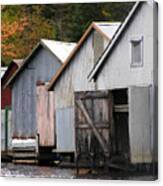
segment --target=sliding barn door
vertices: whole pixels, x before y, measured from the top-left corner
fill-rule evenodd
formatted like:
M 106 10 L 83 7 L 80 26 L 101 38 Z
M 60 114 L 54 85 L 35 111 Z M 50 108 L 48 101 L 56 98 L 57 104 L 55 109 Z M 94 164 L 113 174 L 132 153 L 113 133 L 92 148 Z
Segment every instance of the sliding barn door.
M 131 158 L 130 158 L 132 163 L 150 163 L 152 160 L 152 146 L 153 134 L 152 129 L 153 131 L 152 118 L 152 114 L 151 87 L 130 87 L 129 90 L 129 128 L 130 148 L 130 154 Z

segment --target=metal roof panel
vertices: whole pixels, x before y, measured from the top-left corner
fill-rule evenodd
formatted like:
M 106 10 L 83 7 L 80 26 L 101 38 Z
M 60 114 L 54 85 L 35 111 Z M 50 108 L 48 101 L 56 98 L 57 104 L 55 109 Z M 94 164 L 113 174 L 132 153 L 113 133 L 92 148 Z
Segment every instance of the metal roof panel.
M 121 22 L 94 22 L 95 25 L 110 38 L 112 39 L 118 28 L 121 24 Z
M 41 39 L 42 44 L 46 46 L 48 49 L 49 47 L 49 50 L 59 58 L 61 62 L 64 62 L 70 53 L 76 45 L 76 43 L 65 42 L 50 40 L 45 39 Z

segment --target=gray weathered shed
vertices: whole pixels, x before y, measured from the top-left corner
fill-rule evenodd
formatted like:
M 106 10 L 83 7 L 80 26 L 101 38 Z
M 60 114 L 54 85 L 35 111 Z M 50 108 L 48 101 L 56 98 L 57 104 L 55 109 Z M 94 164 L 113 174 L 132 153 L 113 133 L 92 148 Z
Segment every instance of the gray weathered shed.
M 12 143 L 11 134 L 11 108 L 10 110 L 11 104 L 11 99 L 12 99 L 11 95 L 12 89 L 11 91 L 10 87 L 6 87 L 6 85 L 5 85 L 8 80 L 13 74 L 15 71 L 19 69 L 23 61 L 23 59 L 13 59 L 8 67 L 1 67 L 1 152 L 3 152 L 5 154 L 11 150 L 11 141 Z
M 19 70 L 9 79 L 8 84 L 12 85 L 12 138 L 24 139 L 28 138 L 35 138 L 38 132 L 37 125 L 37 111 L 36 113 L 37 101 L 41 98 L 37 96 L 36 84 L 44 83 L 48 82 L 61 66 L 75 45 L 75 43 L 69 43 L 57 41 L 42 39 L 37 45 L 27 58 L 24 60 L 23 64 Z M 48 126 L 49 123 L 44 123 Z M 54 125 L 54 123 L 51 124 Z
M 56 151 L 59 152 L 75 152 L 75 142 L 74 121 L 74 92 L 81 90 L 94 90 L 95 88 L 94 83 L 89 83 L 87 79 L 88 74 L 95 64 L 95 63 L 106 47 L 111 40 L 120 25 L 119 21 L 115 23 L 109 22 L 93 22 L 89 27 L 81 38 L 77 45 L 73 51 L 63 65 L 52 79 L 49 86 L 49 90 L 54 90 L 55 94 L 55 98 L 56 122 L 56 144 L 57 142 Z
M 124 116 L 117 114 L 120 119 L 118 123 L 118 119 L 114 118 L 114 128 L 116 132 L 120 137 L 118 143 L 120 145 L 124 138 L 128 138 L 129 143 L 128 146 L 128 154 L 130 162 L 135 164 L 144 163 L 153 163 L 157 162 L 157 91 L 158 87 L 157 76 L 158 61 L 157 56 L 158 28 L 157 21 L 157 4 L 152 1 L 148 1 L 144 2 L 137 2 L 124 22 L 119 29 L 114 38 L 108 46 L 94 67 L 89 75 L 89 80 L 94 80 L 96 84 L 96 88 L 99 90 L 109 90 L 115 95 L 114 100 L 114 104 L 119 101 L 116 95 L 121 96 L 120 100 L 122 103 L 124 99 L 122 91 L 126 90 L 127 99 L 125 102 L 128 106 L 127 118 L 125 126 L 129 129 L 126 136 L 124 128 L 116 127 L 116 121 L 119 125 L 123 125 L 123 120 Z M 125 146 L 126 142 L 122 144 Z

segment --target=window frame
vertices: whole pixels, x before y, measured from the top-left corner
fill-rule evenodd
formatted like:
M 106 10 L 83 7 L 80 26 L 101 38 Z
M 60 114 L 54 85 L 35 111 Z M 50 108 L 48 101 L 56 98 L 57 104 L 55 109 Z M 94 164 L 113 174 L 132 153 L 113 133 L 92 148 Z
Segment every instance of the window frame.
M 132 37 L 130 40 L 130 55 L 131 61 L 130 59 L 131 65 L 129 66 L 134 67 L 142 67 L 143 65 L 143 39 L 144 41 L 143 36 L 135 36 L 137 37 Z M 133 42 L 140 42 L 140 53 L 141 51 L 140 55 L 140 59 L 142 60 L 138 61 L 133 61 Z

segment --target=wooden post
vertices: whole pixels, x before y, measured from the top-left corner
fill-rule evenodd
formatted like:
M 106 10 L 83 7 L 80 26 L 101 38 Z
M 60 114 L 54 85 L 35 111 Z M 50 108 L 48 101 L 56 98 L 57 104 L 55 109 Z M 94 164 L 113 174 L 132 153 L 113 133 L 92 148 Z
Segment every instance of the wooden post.
M 5 150 L 7 153 L 8 147 L 8 107 L 6 107 L 5 110 Z

